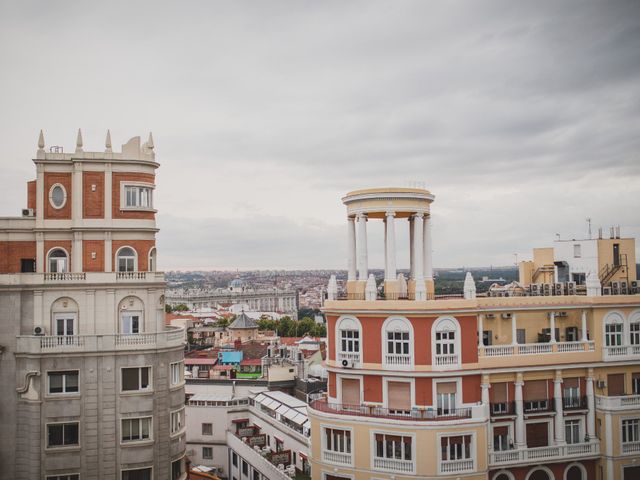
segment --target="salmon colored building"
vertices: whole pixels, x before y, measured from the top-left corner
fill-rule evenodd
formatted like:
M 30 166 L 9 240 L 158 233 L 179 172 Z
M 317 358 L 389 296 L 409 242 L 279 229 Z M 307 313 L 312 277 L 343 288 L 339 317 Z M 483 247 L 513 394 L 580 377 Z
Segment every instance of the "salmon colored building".
M 430 207 L 435 197 L 427 190 L 386 188 L 352 192 L 343 199 L 348 211 L 349 276 L 344 294 L 338 294 L 334 278 L 330 284 L 324 310 L 327 318 L 329 387 L 326 397 L 313 401 L 308 409 L 312 434 L 311 464 L 314 480 L 452 479 L 485 480 L 627 480 L 640 478 L 640 299 L 637 294 L 602 295 L 602 287 L 595 288 L 593 273 L 583 290 L 554 287 L 549 295 L 537 295 L 524 288 L 518 296 L 476 297 L 474 282 L 467 280 L 462 298 L 440 298 L 434 295 L 431 253 Z M 385 280 L 380 287 L 369 273 L 367 262 L 366 222 L 385 220 Z M 395 230 L 401 220 L 410 222 L 411 254 L 409 279 L 397 274 L 395 258 Z

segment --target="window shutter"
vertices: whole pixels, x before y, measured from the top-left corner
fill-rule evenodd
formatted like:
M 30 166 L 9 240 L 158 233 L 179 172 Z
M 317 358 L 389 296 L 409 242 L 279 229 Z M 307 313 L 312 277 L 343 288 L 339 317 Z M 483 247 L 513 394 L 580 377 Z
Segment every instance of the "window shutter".
M 455 382 L 447 382 L 445 383 L 437 383 L 437 393 L 441 394 L 445 394 L 456 393 L 457 389 L 457 383 Z
M 531 448 L 538 447 L 549 446 L 548 422 L 542 423 L 532 423 L 526 425 L 526 435 L 527 447 Z
M 388 403 L 388 408 L 395 410 L 411 410 L 411 384 L 408 382 L 394 382 L 392 381 L 387 383 Z
M 497 383 L 491 384 L 490 393 L 490 401 L 493 403 L 504 403 L 508 401 L 508 385 L 505 381 L 505 383 Z
M 610 374 L 607 376 L 608 392 L 608 396 L 620 396 L 625 394 L 625 374 Z
M 496 436 L 504 436 L 508 435 L 509 431 L 508 430 L 508 426 L 497 426 L 493 428 L 493 435 Z
M 543 400 L 548 398 L 547 393 L 547 380 L 537 380 L 535 381 L 525 381 L 523 391 L 524 400 L 526 401 Z
M 573 378 L 567 378 L 563 379 L 563 387 L 566 388 L 579 388 L 580 381 L 581 380 L 577 377 Z
M 342 385 L 342 403 L 346 405 L 360 405 L 360 384 L 359 380 L 355 379 L 348 379 L 344 378 L 341 379 Z

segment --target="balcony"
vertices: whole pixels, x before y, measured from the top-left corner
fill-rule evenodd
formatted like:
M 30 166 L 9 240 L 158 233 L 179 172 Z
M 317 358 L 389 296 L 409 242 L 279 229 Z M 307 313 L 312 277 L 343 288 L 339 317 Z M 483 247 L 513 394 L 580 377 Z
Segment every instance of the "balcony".
M 130 334 L 85 335 L 65 336 L 17 336 L 17 342 L 16 353 L 33 354 L 65 353 L 143 350 L 178 347 L 184 344 L 184 330 L 180 327 L 167 326 L 165 331 L 154 333 Z
M 511 401 L 512 402 L 498 402 L 490 404 L 490 408 L 491 416 L 514 415 L 516 415 L 515 410 L 515 402 Z
M 22 273 L 0 274 L 0 286 L 24 285 L 43 286 L 62 284 L 82 285 L 130 283 L 164 283 L 165 279 L 163 272 L 149 272 L 137 271 L 135 272 L 76 272 L 46 273 Z
M 413 473 L 415 466 L 413 460 L 407 460 L 391 458 L 375 457 L 373 459 L 373 465 L 374 469 L 386 471 L 390 472 Z
M 628 442 L 622 443 L 622 453 L 625 454 L 637 454 L 640 450 L 640 441 L 636 441 L 638 442 Z
M 346 453 L 327 450 L 323 449 L 322 453 L 323 461 L 338 465 L 348 466 L 352 466 L 352 457 L 351 453 Z
M 494 451 L 489 453 L 489 463 L 491 467 L 516 465 L 517 464 L 538 464 L 547 460 L 562 459 L 572 459 L 598 456 L 600 445 L 598 441 L 593 442 L 530 448 L 516 449 L 501 451 Z
M 621 346 L 612 346 L 604 347 L 604 361 L 616 361 L 630 359 L 636 359 L 640 357 L 640 345 L 625 345 Z
M 267 459 L 231 432 L 228 431 L 226 436 L 227 444 L 230 448 L 238 454 L 252 466 L 268 478 L 276 480 L 290 480 L 291 477 L 283 470 L 279 469 Z
M 583 396 L 581 397 L 563 397 L 563 408 L 565 411 L 576 410 L 584 410 L 588 409 L 587 396 Z
M 455 366 L 459 364 L 459 356 L 456 354 L 441 354 L 435 356 L 435 366 Z
M 614 411 L 621 410 L 635 410 L 640 409 L 640 394 L 631 394 L 633 395 L 615 396 L 596 396 L 595 401 L 597 409 Z
M 524 400 L 524 413 L 541 413 L 550 412 L 554 410 L 554 404 L 553 399 L 541 399 L 537 400 Z
M 479 356 L 490 357 L 510 357 L 514 355 L 539 355 L 557 353 L 580 352 L 591 352 L 595 351 L 595 344 L 592 340 L 585 342 L 568 342 L 546 343 L 538 343 L 507 345 L 493 345 L 480 348 Z
M 474 459 L 460 459 L 458 460 L 452 460 L 440 461 L 440 473 L 447 474 L 453 474 L 458 473 L 471 472 L 475 470 L 474 463 Z
M 415 408 L 408 411 L 400 411 L 378 406 L 368 405 L 348 405 L 329 402 L 323 398 L 314 401 L 309 405 L 311 409 L 321 412 L 332 414 L 396 420 L 403 421 L 415 421 L 419 422 L 428 421 L 441 421 L 471 419 L 480 419 L 486 417 L 484 406 L 480 405 L 455 409 L 447 409 Z
M 386 366 L 396 367 L 400 366 L 401 367 L 407 367 L 411 365 L 411 356 L 408 354 L 384 354 L 384 361 Z
M 352 363 L 352 364 L 356 365 L 360 363 L 360 353 L 358 352 L 338 352 L 338 362 L 341 362 L 340 363 L 345 360 Z

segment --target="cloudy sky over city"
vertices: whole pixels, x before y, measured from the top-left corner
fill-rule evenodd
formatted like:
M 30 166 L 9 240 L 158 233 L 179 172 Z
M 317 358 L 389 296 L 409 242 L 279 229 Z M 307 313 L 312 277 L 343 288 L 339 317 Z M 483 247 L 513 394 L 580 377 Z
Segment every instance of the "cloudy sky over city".
M 346 266 L 346 216 L 340 198 L 348 191 L 367 187 L 423 184 L 437 196 L 432 208 L 435 267 L 506 265 L 528 256 L 532 247 L 548 245 L 556 238 L 586 237 L 588 217 L 594 226 L 621 225 L 623 235 L 640 237 L 640 1 L 443 2 L 423 1 L 325 1 L 49 2 L 0 0 L 0 162 L 1 216 L 17 215 L 26 204 L 26 181 L 36 177 L 33 163 L 39 130 L 43 128 L 46 143 L 73 151 L 77 128 L 83 128 L 85 150 L 103 151 L 106 130 L 110 128 L 115 149 L 133 136 L 154 134 L 159 169 L 155 200 L 159 215 L 159 266 L 168 269 L 341 268 Z M 369 222 L 370 266 L 383 266 L 382 223 Z M 408 224 L 397 227 L 400 267 L 408 263 Z

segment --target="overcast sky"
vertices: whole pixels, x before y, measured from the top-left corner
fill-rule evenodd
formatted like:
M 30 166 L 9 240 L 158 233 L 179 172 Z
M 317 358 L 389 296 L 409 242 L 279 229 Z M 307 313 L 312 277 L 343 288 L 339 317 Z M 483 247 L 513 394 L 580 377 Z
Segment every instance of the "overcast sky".
M 420 181 L 435 194 L 433 239 L 435 267 L 505 265 L 529 255 L 532 247 L 550 245 L 558 232 L 562 238 L 585 237 L 587 216 L 595 227 L 621 224 L 623 235 L 640 237 L 640 1 L 435 2 L 431 1 L 258 1 L 48 2 L 0 0 L 0 190 L 0 215 L 17 215 L 26 203 L 26 181 L 35 177 L 34 157 L 39 129 L 44 129 L 46 144 L 73 150 L 77 128 L 83 129 L 85 150 L 104 150 L 105 131 L 110 127 L 115 150 L 133 136 L 153 132 L 160 169 L 157 180 L 159 266 L 165 269 L 346 268 L 346 217 L 340 199 L 347 191 L 372 186 L 403 186 Z M 370 266 L 383 266 L 382 223 L 371 221 L 369 238 Z M 408 264 L 408 225 L 398 225 L 399 267 Z

